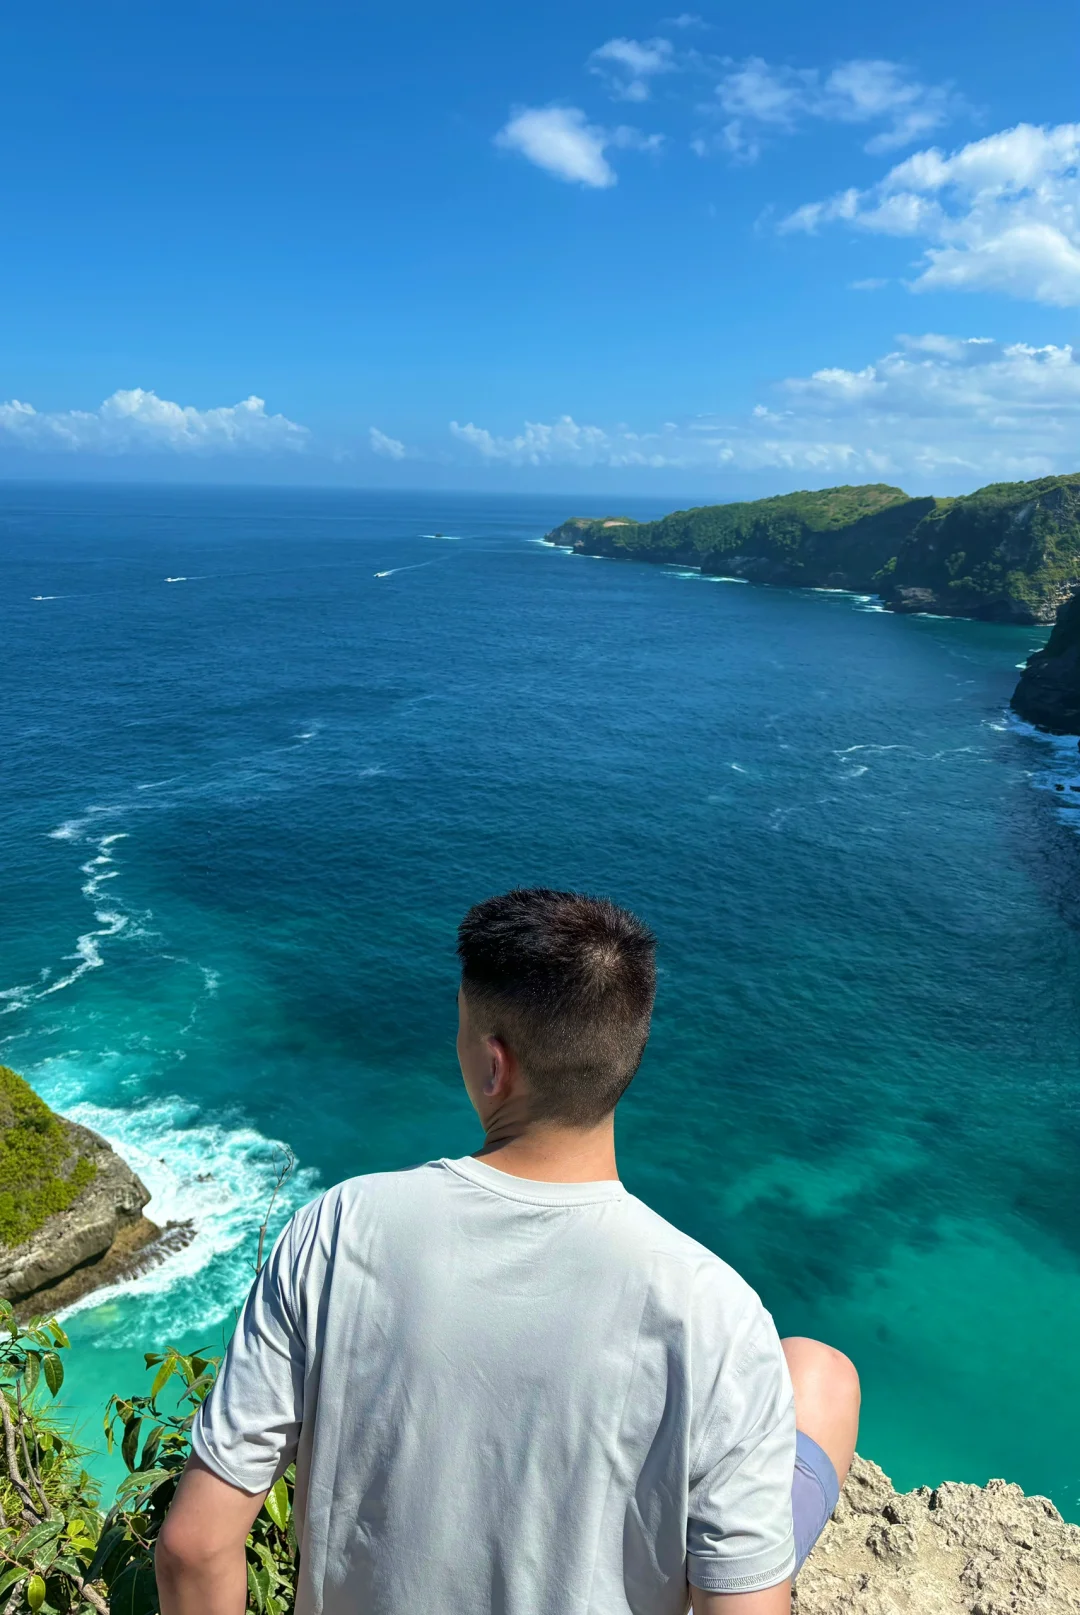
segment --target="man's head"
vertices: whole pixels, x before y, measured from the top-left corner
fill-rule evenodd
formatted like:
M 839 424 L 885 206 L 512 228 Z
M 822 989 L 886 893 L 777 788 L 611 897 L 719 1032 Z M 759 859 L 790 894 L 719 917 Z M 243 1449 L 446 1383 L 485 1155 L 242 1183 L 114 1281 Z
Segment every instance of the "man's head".
M 595 1127 L 612 1111 L 638 1068 L 647 1038 L 655 988 L 655 938 L 631 913 L 604 900 L 538 888 L 515 890 L 472 907 L 458 929 L 458 953 L 462 968 L 458 1052 L 466 1085 L 481 1116 L 517 1084 L 526 1090 L 529 1119 L 580 1128 Z

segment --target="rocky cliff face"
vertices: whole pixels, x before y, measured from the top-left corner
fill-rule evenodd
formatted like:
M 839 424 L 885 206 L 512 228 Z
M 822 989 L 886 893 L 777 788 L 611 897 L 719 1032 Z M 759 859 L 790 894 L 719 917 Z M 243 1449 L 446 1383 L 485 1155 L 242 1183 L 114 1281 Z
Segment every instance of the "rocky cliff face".
M 881 591 L 887 604 L 897 611 L 925 611 L 1012 623 L 1049 623 L 1080 582 L 1080 476 L 1046 478 L 1024 484 L 994 484 L 960 499 L 939 501 L 920 521 L 901 548 Z
M 902 490 L 881 484 L 796 493 L 763 500 L 680 511 L 655 522 L 639 523 L 623 517 L 569 519 L 547 536 L 550 543 L 567 545 L 583 553 L 669 564 L 700 566 L 704 572 L 787 586 L 830 587 L 880 594 L 887 606 L 899 612 L 925 612 L 1013 623 L 1050 623 L 1059 605 L 1080 585 L 1080 474 L 1013 484 L 994 484 L 961 499 L 909 498 Z
M 150 1196 L 142 1183 L 105 1140 L 91 1130 L 54 1114 L 18 1074 L 0 1065 L 0 1296 L 13 1302 L 20 1313 L 58 1311 L 92 1289 L 143 1270 L 192 1237 L 189 1225 L 172 1225 L 163 1232 L 142 1214 Z
M 95 1172 L 66 1209 L 48 1215 L 38 1229 L 16 1245 L 0 1246 L 0 1296 L 17 1303 L 34 1297 L 35 1309 L 66 1304 L 117 1275 L 114 1262 L 98 1269 L 116 1246 L 128 1257 L 159 1236 L 160 1230 L 141 1214 L 150 1197 L 143 1184 L 103 1138 L 86 1128 L 58 1117 L 69 1144 L 71 1160 L 92 1164 Z M 63 1281 L 67 1281 L 59 1300 L 55 1292 Z
M 1025 720 L 1055 733 L 1080 734 L 1080 594 L 1075 594 L 1060 608 L 1053 632 L 1045 648 L 1030 657 L 1012 698 L 1013 709 Z
M 878 1466 L 857 1457 L 834 1517 L 797 1580 L 793 1610 L 796 1615 L 1080 1615 L 1080 1527 L 1065 1523 L 1048 1499 L 1026 1496 L 1018 1486 L 992 1479 L 985 1488 L 952 1483 L 899 1495 Z

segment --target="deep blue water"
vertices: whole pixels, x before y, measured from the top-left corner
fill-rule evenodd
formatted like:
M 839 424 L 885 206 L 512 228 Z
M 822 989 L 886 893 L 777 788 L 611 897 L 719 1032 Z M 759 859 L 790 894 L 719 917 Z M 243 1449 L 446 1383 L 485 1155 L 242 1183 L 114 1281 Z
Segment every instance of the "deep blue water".
M 454 925 L 470 902 L 517 882 L 582 886 L 635 906 L 660 934 L 662 975 L 653 1041 L 620 1115 L 621 1164 L 628 1186 L 746 1273 L 786 1331 L 825 1335 L 858 1360 L 867 1396 L 862 1446 L 903 1485 L 1004 1474 L 1080 1516 L 1080 1106 L 1080 842 L 1075 754 L 1005 721 L 1008 693 L 1039 632 L 885 614 L 851 595 L 773 590 L 573 557 L 535 541 L 584 502 L 335 493 L 5 487 L 0 493 L 4 714 L 0 1058 L 23 1072 L 50 1102 L 98 1126 L 135 1163 L 154 1193 L 151 1216 L 195 1218 L 195 1244 L 142 1282 L 76 1312 L 67 1402 L 93 1440 L 108 1391 L 140 1387 L 141 1353 L 171 1340 L 220 1343 L 248 1283 L 278 1140 L 297 1152 L 290 1204 L 343 1177 L 477 1146 L 454 1060 Z

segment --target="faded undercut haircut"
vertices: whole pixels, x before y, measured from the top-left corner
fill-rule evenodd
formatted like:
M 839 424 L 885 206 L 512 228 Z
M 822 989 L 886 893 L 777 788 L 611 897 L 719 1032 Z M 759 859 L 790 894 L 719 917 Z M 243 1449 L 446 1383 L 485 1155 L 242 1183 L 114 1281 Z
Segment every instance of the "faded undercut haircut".
M 462 988 L 471 1020 L 482 1036 L 497 1035 L 516 1055 L 528 1087 L 534 1117 L 580 1127 L 594 1126 L 612 1111 L 638 1069 L 647 1040 L 655 990 L 655 937 L 633 914 L 608 901 L 568 892 L 533 887 L 484 900 L 469 911 L 459 927 L 457 949 L 462 969 Z

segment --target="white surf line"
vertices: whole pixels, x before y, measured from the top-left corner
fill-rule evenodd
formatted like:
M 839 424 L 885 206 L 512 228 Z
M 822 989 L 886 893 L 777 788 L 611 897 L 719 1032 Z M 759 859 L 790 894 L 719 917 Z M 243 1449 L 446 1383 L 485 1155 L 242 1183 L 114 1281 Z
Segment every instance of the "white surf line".
M 76 938 L 75 951 L 63 957 L 64 962 L 74 964 L 75 968 L 55 980 L 51 980 L 52 969 L 47 965 L 40 973 L 38 983 L 21 985 L 0 991 L 0 1016 L 24 1009 L 71 986 L 89 971 L 101 967 L 105 962 L 99 943 L 127 929 L 134 918 L 128 913 L 118 911 L 118 906 L 94 908 L 95 927 Z M 113 832 L 100 837 L 94 843 L 96 853 L 79 867 L 85 878 L 81 893 L 92 903 L 101 903 L 104 882 L 117 878 L 119 870 L 108 867 L 114 863 L 114 855 L 110 849 L 119 841 L 127 838 L 127 832 Z M 67 821 L 49 834 L 51 839 L 82 841 L 86 828 L 96 816 L 113 814 L 118 808 L 91 809 L 83 818 Z
M 259 1232 L 284 1146 L 249 1126 L 234 1127 L 204 1116 L 196 1106 L 175 1094 L 123 1109 L 97 1104 L 80 1098 L 77 1080 L 67 1092 L 49 1092 L 48 1099 L 68 1117 L 99 1132 L 140 1177 L 152 1195 L 147 1210 L 157 1224 L 190 1224 L 194 1236 L 139 1276 L 91 1292 L 64 1311 L 63 1316 L 100 1307 L 126 1294 L 140 1297 L 132 1326 L 145 1332 L 145 1308 L 159 1296 L 168 1313 L 159 1325 L 180 1333 L 227 1317 L 249 1287 Z M 319 1183 L 311 1168 L 297 1168 L 276 1204 L 273 1232 L 297 1208 L 315 1195 Z M 212 1263 L 220 1269 L 211 1294 L 197 1279 Z
M 1078 831 L 1077 813 L 1080 808 L 1080 741 L 1075 735 L 1060 735 L 1041 730 L 1021 719 L 1009 709 L 1004 715 L 1004 723 L 992 726 L 1039 742 L 1044 749 L 1044 765 L 1038 772 L 1028 772 L 1032 787 L 1052 794 L 1062 820 Z M 1046 750 L 1053 754 L 1052 758 L 1045 758 Z
M 375 578 L 380 579 L 394 575 L 399 572 L 407 570 L 412 570 L 433 565 L 435 562 L 414 563 L 399 567 L 377 572 L 374 575 Z

